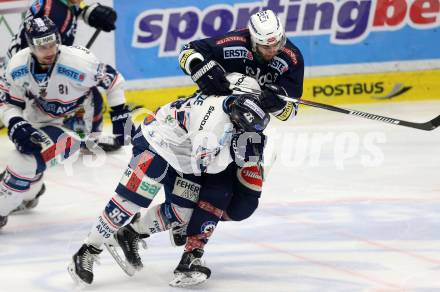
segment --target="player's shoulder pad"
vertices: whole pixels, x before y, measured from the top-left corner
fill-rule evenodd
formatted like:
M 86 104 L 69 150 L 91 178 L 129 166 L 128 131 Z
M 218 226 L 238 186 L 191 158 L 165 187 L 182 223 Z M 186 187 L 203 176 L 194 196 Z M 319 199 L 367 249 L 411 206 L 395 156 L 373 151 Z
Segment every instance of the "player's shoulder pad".
M 79 46 L 68 46 L 60 45 L 60 54 L 59 58 L 57 62 L 56 74 L 64 75 L 73 81 L 79 82 L 81 83 L 89 78 L 92 82 L 93 81 L 100 63 L 96 56 L 87 49 L 83 47 Z
M 33 15 L 37 15 L 41 12 L 42 12 L 44 7 L 46 3 L 46 0 L 35 0 L 32 5 L 31 4 L 30 10 Z
M 28 64 L 28 60 L 30 56 L 30 48 L 26 48 L 16 53 L 9 61 L 6 74 L 10 76 L 12 80 L 12 81 L 16 81 L 20 79 L 30 73 L 29 71 Z
M 78 66 L 85 66 L 89 65 L 96 66 L 100 63 L 96 56 L 89 50 L 87 48 L 80 46 L 67 46 L 61 45 L 60 48 L 61 59 L 65 62 L 73 64 L 78 64 Z
M 293 43 L 288 40 L 287 40 L 286 44 L 282 50 L 277 56 L 283 59 L 288 62 L 288 63 L 296 66 L 305 64 L 304 63 L 302 54 L 300 51 Z
M 64 54 L 69 54 L 73 56 L 75 56 L 79 58 L 88 59 L 94 61 L 96 60 L 96 56 L 88 49 L 85 47 L 78 45 L 75 45 L 71 46 L 60 46 Z
M 191 114 L 193 117 L 191 121 L 191 129 L 195 131 L 211 131 L 216 128 L 220 126 L 223 130 L 223 125 L 230 122 L 229 116 L 224 112 L 223 107 L 223 102 L 224 98 L 215 96 L 197 95 L 192 102 L 191 110 Z
M 242 30 L 238 30 L 232 31 L 222 36 L 217 37 L 215 40 L 215 44 L 218 46 L 242 45 L 249 44 L 250 46 L 250 35 L 248 30 L 246 29 L 240 29 Z

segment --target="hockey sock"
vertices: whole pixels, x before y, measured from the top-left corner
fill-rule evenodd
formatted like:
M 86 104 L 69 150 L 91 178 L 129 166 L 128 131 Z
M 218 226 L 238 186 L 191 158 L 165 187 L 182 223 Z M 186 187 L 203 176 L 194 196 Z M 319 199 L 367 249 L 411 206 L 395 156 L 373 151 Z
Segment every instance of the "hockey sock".
M 102 213 L 98 218 L 87 238 L 85 243 L 89 245 L 91 244 L 98 248 L 104 243 L 108 241 L 118 229 L 124 225 L 134 214 L 139 211 L 140 207 L 134 203 L 127 200 L 116 194 L 108 203 Z

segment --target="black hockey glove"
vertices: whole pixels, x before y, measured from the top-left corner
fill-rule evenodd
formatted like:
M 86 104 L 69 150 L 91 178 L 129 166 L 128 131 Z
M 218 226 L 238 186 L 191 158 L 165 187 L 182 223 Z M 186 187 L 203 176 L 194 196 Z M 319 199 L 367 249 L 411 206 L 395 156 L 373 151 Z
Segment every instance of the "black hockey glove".
M 206 60 L 194 66 L 194 68 L 190 71 L 192 72 L 191 77 L 193 81 L 197 84 L 202 92 L 207 95 L 228 95 L 233 92 L 229 89 L 230 83 L 226 78 L 224 69 L 214 60 Z
M 261 105 L 263 109 L 271 113 L 276 112 L 284 108 L 287 102 L 278 97 L 278 94 L 285 95 L 286 95 L 286 93 L 284 89 L 280 86 L 273 84 L 266 84 L 265 87 L 264 91 L 261 93 L 260 98 Z
M 95 28 L 100 29 L 106 32 L 109 32 L 116 29 L 115 24 L 117 17 L 116 11 L 111 7 L 102 5 L 98 3 L 95 3 L 86 7 L 83 13 L 83 17 L 86 23 Z
M 258 165 L 263 161 L 263 155 L 264 149 L 266 142 L 266 137 L 263 133 L 249 132 L 241 132 L 233 135 L 230 149 L 231 156 L 235 162 L 239 167 L 243 167 L 245 164 L 249 164 Z
M 120 145 L 128 145 L 135 132 L 135 128 L 131 119 L 131 112 L 129 108 L 125 105 L 117 105 L 119 106 L 112 107 L 110 113 L 113 129 L 113 133 L 115 136 L 115 141 Z
M 40 153 L 43 147 L 40 144 L 43 140 L 41 133 L 36 129 L 31 126 L 27 121 L 20 117 L 14 117 L 10 119 L 8 129 L 8 135 L 10 139 L 15 145 L 18 151 L 25 154 L 29 154 Z

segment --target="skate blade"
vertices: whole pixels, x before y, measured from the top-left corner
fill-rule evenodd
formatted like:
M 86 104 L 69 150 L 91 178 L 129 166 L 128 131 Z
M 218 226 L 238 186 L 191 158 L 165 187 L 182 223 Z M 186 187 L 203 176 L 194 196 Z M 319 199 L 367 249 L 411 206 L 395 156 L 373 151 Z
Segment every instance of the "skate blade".
M 201 284 L 207 280 L 207 275 L 200 272 L 191 272 L 189 273 L 175 273 L 175 277 L 169 284 L 170 286 L 183 288 L 184 287 L 189 287 Z
M 70 262 L 67 269 L 71 277 L 77 286 L 77 287 L 81 289 L 87 287 L 92 285 L 82 280 L 75 272 L 75 264 L 72 262 Z
M 131 277 L 132 276 L 137 272 L 135 271 L 141 270 L 135 268 L 129 263 L 124 259 L 122 258 L 116 249 L 116 246 L 112 244 L 104 244 L 106 248 L 111 255 L 117 263 L 126 274 Z

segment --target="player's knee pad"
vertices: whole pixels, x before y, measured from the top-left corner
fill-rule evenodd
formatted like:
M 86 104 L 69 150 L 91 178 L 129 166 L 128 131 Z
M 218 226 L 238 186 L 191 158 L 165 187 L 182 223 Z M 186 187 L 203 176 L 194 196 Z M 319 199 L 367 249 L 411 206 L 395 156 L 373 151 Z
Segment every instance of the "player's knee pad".
M 261 195 L 263 180 L 262 173 L 262 169 L 256 165 L 237 169 L 236 179 L 234 182 L 234 194 L 226 211 L 226 216 L 229 220 L 240 221 L 250 217 L 258 207 L 259 198 Z
M 235 195 L 235 193 L 226 211 L 226 216 L 227 220 L 237 221 L 241 221 L 246 219 L 250 217 L 254 213 L 258 206 L 259 198 L 251 195 Z

